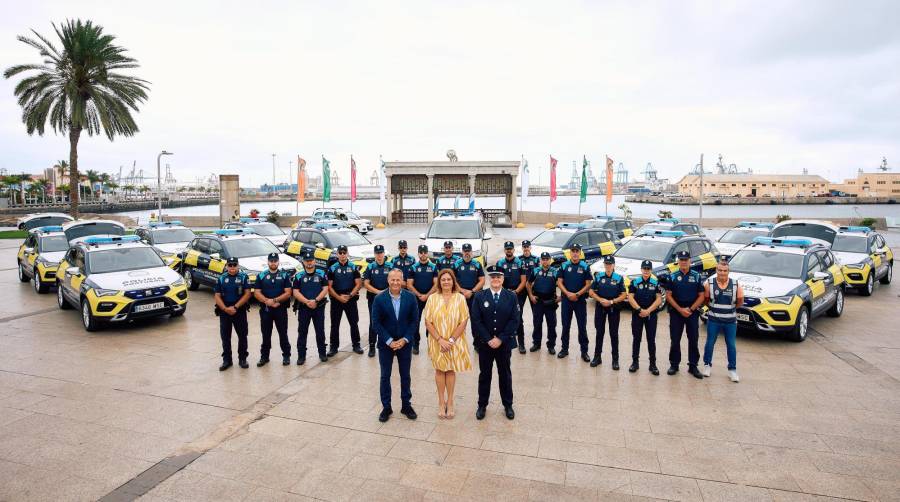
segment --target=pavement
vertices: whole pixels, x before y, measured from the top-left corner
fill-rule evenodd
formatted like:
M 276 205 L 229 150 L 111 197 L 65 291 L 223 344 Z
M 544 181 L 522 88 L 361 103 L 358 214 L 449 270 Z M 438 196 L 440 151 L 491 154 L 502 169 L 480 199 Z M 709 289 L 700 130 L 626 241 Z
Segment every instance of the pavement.
M 810 339 L 800 344 L 755 335 L 738 337 L 739 385 L 727 380 L 724 342 L 717 344 L 712 377 L 699 382 L 684 371 L 673 377 L 649 374 L 644 351 L 639 372 L 630 375 L 630 313 L 624 312 L 620 334 L 622 371 L 611 370 L 607 340 L 602 367 L 591 368 L 574 356 L 561 360 L 544 352 L 512 355 L 516 420 L 504 418 L 495 383 L 486 420 L 475 421 L 477 371 L 459 374 L 457 385 L 457 417 L 451 420 L 438 419 L 432 366 L 424 353 L 413 359 L 413 403 L 420 417 L 412 422 L 397 413 L 385 424 L 378 422 L 378 360 L 351 353 L 345 324 L 342 352 L 325 364 L 309 358 L 306 367 L 273 365 L 218 372 L 221 351 L 209 288 L 192 293 L 185 318 L 153 320 L 94 333 L 84 332 L 76 312 L 57 310 L 54 295 L 38 295 L 17 280 L 14 266 L 17 241 L 0 242 L 0 332 L 0 500 L 464 500 L 768 500 L 773 501 L 900 500 L 900 340 L 894 319 L 900 312 L 899 286 L 878 286 L 870 299 L 848 293 L 843 317 L 814 319 Z M 422 227 L 398 225 L 374 232 L 371 239 L 393 248 L 397 238 L 415 239 Z M 496 228 L 491 247 L 494 255 L 504 239 L 531 237 L 539 231 Z M 658 341 L 659 367 L 666 369 L 668 315 L 661 314 Z M 256 310 L 251 312 L 250 362 L 258 358 L 260 339 Z M 592 309 L 589 305 L 589 331 L 593 350 Z M 394 373 L 395 410 L 400 386 Z M 526 331 L 530 333 L 530 311 L 526 313 Z M 367 320 L 359 323 L 365 338 Z

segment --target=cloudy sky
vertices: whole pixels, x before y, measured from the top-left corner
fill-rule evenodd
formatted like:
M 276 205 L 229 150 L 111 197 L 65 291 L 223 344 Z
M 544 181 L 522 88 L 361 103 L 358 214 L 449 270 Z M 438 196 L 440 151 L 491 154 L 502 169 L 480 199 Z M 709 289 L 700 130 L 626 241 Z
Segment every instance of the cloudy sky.
M 572 160 L 586 156 L 598 170 L 607 154 L 638 177 L 649 161 L 665 176 L 678 179 L 705 153 L 707 162 L 721 152 L 727 162 L 759 172 L 799 173 L 804 168 L 834 180 L 876 167 L 885 155 L 896 172 L 900 165 L 900 1 L 599 2 L 458 1 L 176 2 L 41 1 L 24 3 L 0 0 L 0 66 L 38 62 L 37 52 L 14 39 L 32 29 L 52 35 L 51 23 L 75 16 L 102 24 L 142 65 L 133 73 L 152 82 L 150 97 L 138 117 L 141 132 L 133 138 L 82 137 L 80 166 L 115 173 L 122 166 L 155 171 L 156 153 L 165 148 L 177 154 L 167 159 L 177 178 L 187 181 L 213 173 L 240 173 L 244 187 L 272 181 L 272 153 L 279 181 L 288 180 L 290 163 L 299 153 L 317 170 L 323 153 L 346 177 L 352 153 L 366 182 L 380 155 L 386 160 L 442 160 L 452 147 L 461 160 L 529 160 L 534 181 L 547 179 L 549 153 L 560 159 L 561 181 L 567 180 Z M 14 82 L 0 79 L 0 168 L 36 173 L 69 155 L 67 139 L 49 132 L 43 137 L 27 137 L 13 93 Z

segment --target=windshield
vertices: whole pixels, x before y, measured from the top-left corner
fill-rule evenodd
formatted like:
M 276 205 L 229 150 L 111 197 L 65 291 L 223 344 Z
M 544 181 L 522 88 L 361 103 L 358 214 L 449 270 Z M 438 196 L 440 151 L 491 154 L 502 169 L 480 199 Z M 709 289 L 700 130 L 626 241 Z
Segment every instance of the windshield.
M 194 232 L 188 229 L 165 229 L 161 230 L 155 230 L 151 232 L 152 236 L 153 244 L 166 244 L 192 241 L 195 236 Z
M 479 221 L 473 220 L 434 220 L 431 225 L 427 237 L 435 239 L 482 239 Z
M 351 230 L 352 231 L 339 231 L 327 233 L 331 246 L 335 248 L 340 245 L 351 246 L 359 246 L 372 244 L 369 240 L 356 232 Z
M 836 231 L 826 226 L 817 224 L 798 223 L 796 224 L 788 224 L 774 229 L 771 235 L 773 237 L 808 237 L 818 239 L 831 244 L 835 241 Z
M 568 232 L 550 231 L 545 231 L 536 236 L 532 241 L 532 245 L 555 248 L 563 248 L 573 233 Z
M 60 225 L 72 221 L 72 218 L 61 216 L 44 216 L 31 219 L 23 224 L 25 230 L 29 230 L 43 226 L 49 226 Z
M 40 252 L 53 252 L 66 251 L 68 248 L 68 241 L 64 235 L 55 235 L 41 238 L 40 243 Z
M 642 235 L 649 233 L 656 230 L 671 230 L 672 226 L 671 225 L 657 224 L 645 224 L 639 229 L 634 233 L 635 236 Z
M 832 246 L 832 250 L 838 252 L 863 253 L 867 253 L 867 243 L 868 239 L 865 237 L 860 237 L 840 235 L 836 237 Z
M 615 256 L 620 257 L 643 260 L 648 259 L 654 262 L 666 262 L 672 243 L 656 240 L 648 239 L 646 240 L 632 240 L 628 242 L 615 252 Z
M 804 255 L 798 254 L 751 249 L 745 248 L 739 252 L 730 260 L 729 267 L 731 272 L 766 275 L 787 278 L 800 278 L 802 274 Z
M 272 223 L 261 223 L 247 226 L 258 234 L 264 236 L 281 236 L 285 233 L 276 225 Z
M 119 236 L 124 235 L 125 229 L 121 226 L 113 223 L 99 222 L 95 223 L 91 223 L 81 224 L 70 227 L 65 230 L 66 237 L 69 241 L 86 236 L 101 235 L 108 235 Z
M 271 253 L 279 253 L 278 249 L 268 239 L 262 238 L 244 238 L 236 240 L 227 240 L 223 241 L 224 248 L 227 252 L 228 257 L 235 257 L 239 258 L 261 256 L 265 256 Z
M 754 238 L 760 236 L 766 236 L 765 232 L 746 230 L 732 229 L 725 233 L 717 242 L 732 244 L 740 244 L 744 245 L 752 243 Z
M 96 274 L 166 266 L 160 257 L 151 247 L 130 247 L 95 251 L 87 254 L 87 265 L 90 272 Z

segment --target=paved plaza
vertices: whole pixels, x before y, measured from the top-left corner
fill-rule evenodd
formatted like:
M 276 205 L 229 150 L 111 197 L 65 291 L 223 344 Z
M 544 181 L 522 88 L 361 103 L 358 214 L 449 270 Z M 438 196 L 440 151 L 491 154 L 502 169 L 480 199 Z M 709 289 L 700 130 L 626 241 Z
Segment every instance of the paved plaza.
M 432 366 L 425 352 L 413 359 L 413 403 L 420 417 L 411 422 L 397 412 L 386 424 L 379 423 L 378 360 L 350 353 L 349 330 L 343 329 L 341 353 L 325 364 L 311 357 L 305 366 L 282 366 L 276 362 L 256 369 L 260 340 L 257 310 L 250 311 L 250 368 L 218 372 L 221 348 L 210 288 L 192 292 L 185 318 L 154 320 L 92 333 L 83 331 L 77 312 L 58 310 L 54 295 L 36 295 L 29 284 L 19 284 L 13 267 L 18 241 L 0 241 L 0 363 L 0 500 L 182 500 L 655 500 L 746 501 L 900 500 L 900 285 L 878 286 L 870 299 L 848 293 L 843 317 L 814 319 L 810 339 L 800 344 L 767 337 L 738 337 L 739 385 L 727 380 L 724 341 L 717 344 L 712 377 L 699 382 L 682 370 L 676 377 L 667 376 L 668 314 L 661 315 L 658 341 L 659 377 L 648 373 L 645 344 L 639 372 L 630 375 L 630 313 L 624 311 L 620 335 L 622 371 L 612 371 L 606 344 L 603 365 L 593 369 L 579 359 L 574 333 L 570 358 L 560 360 L 545 351 L 512 356 L 516 420 L 505 419 L 495 383 L 486 420 L 475 420 L 477 370 L 458 376 L 456 419 L 438 419 Z M 399 237 L 416 244 L 420 227 L 398 225 L 373 232 L 371 239 L 393 250 Z M 497 231 L 489 246 L 495 256 L 506 238 L 533 237 L 538 227 Z M 394 370 L 394 407 L 399 410 L 399 381 Z M 526 333 L 530 337 L 530 311 L 526 308 Z M 588 316 L 593 351 L 592 304 Z M 288 325 L 295 343 L 296 318 Z M 362 314 L 361 330 L 365 341 L 367 322 Z

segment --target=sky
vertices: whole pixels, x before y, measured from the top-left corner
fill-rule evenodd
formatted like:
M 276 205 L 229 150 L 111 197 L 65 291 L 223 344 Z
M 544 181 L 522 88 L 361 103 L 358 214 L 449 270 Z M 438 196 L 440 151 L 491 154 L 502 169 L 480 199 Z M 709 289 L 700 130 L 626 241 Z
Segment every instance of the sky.
M 155 173 L 157 153 L 164 148 L 176 154 L 163 159 L 181 182 L 215 174 L 240 174 L 242 187 L 272 182 L 273 152 L 277 182 L 293 179 L 298 154 L 307 160 L 311 173 L 319 172 L 323 154 L 346 181 L 352 154 L 364 184 L 382 156 L 386 160 L 446 160 L 446 150 L 453 148 L 461 160 L 529 160 L 532 183 L 548 180 L 549 154 L 560 160 L 559 182 L 568 181 L 572 161 L 586 156 L 597 174 L 607 155 L 639 179 L 648 163 L 674 182 L 696 165 L 702 152 L 707 166 L 721 153 L 727 163 L 759 173 L 812 173 L 838 182 L 862 169 L 873 171 L 885 156 L 895 172 L 900 168 L 900 2 L 892 1 L 597 1 L 466 1 L 170 2 L 46 1 L 24 2 L 0 1 L 0 67 L 39 62 L 38 52 L 15 39 L 31 29 L 53 37 L 52 23 L 71 18 L 91 19 L 113 35 L 141 65 L 131 73 L 151 82 L 149 98 L 137 116 L 140 132 L 132 138 L 82 137 L 79 147 L 80 168 L 116 174 L 121 166 Z M 48 130 L 43 137 L 27 135 L 13 91 L 17 79 L 0 79 L 0 167 L 11 173 L 37 173 L 68 156 L 68 140 Z

